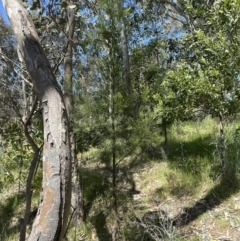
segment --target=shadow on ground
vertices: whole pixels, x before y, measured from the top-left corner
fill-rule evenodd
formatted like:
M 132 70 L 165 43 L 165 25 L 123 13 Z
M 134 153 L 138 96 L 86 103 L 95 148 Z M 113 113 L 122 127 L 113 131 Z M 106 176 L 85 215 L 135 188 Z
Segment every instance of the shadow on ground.
M 106 216 L 102 211 L 96 215 L 92 221 L 93 226 L 94 225 L 98 239 L 100 241 L 112 240 L 111 239 L 111 235 L 108 230 L 106 220 Z
M 174 225 L 178 227 L 186 225 L 193 221 L 206 212 L 213 209 L 221 204 L 221 203 L 229 198 L 240 190 L 239 180 L 237 180 L 237 178 L 233 176 L 231 180 L 229 180 L 229 176 L 228 175 L 224 176 L 223 174 L 223 177 L 220 183 L 211 189 L 205 197 L 199 200 L 192 206 L 184 209 L 182 214 L 176 217 L 173 221 Z
M 205 197 L 199 200 L 194 204 L 190 207 L 185 208 L 181 214 L 173 218 L 170 218 L 167 213 L 163 210 L 149 211 L 144 214 L 141 219 L 137 219 L 136 226 L 143 228 L 145 232 L 149 233 L 152 239 L 147 239 L 150 240 L 165 240 L 164 238 L 168 238 L 166 240 L 173 240 L 169 237 L 176 235 L 176 230 L 189 224 L 208 211 L 212 210 L 218 206 L 223 202 L 239 191 L 240 187 L 239 180 L 233 177 L 232 180 L 226 179 L 224 175 L 221 182 L 209 191 Z
M 205 168 L 206 165 L 214 165 L 217 163 L 209 163 L 209 161 L 213 161 L 213 155 L 216 151 L 216 147 L 213 142 L 212 138 L 209 134 L 208 136 L 196 138 L 194 140 L 181 142 L 177 140 L 170 140 L 167 149 L 168 147 L 167 159 L 169 163 L 172 168 L 176 168 L 186 173 L 191 173 L 200 174 L 202 168 Z M 213 170 L 216 171 L 218 170 Z
M 20 222 L 20 217 L 18 217 L 17 223 L 16 225 L 16 221 L 13 225 L 13 216 L 15 219 L 17 215 L 16 215 L 15 211 L 19 205 L 23 202 L 24 198 L 24 192 L 22 192 L 17 194 L 16 194 L 4 200 L 2 198 L 1 202 L 5 201 L 3 202 L 5 203 L 0 203 L 0 218 L 1 216 L 0 223 L 0 235 L 2 240 L 4 240 L 3 237 L 7 237 L 8 234 L 12 234 L 15 229 L 15 233 L 16 232 L 20 231 L 18 230 Z
M 155 146 L 144 146 L 141 153 L 126 164 L 118 166 L 118 187 L 121 187 L 121 192 L 132 199 L 133 195 L 140 192 L 136 189 L 133 175 L 150 161 L 160 161 L 166 158 L 171 168 L 184 173 L 190 173 L 196 175 L 196 177 L 201 176 L 201 171 L 207 166 L 211 166 L 211 173 L 212 177 L 217 176 L 221 170 L 220 163 L 214 163 L 215 161 L 213 154 L 217 147 L 213 142 L 211 135 L 203 137 L 199 137 L 191 141 L 185 141 L 181 143 L 177 140 L 169 140 L 168 146 L 163 145 Z M 215 208 L 234 194 L 238 192 L 240 188 L 239 181 L 235 174 L 237 170 L 231 169 L 231 165 L 235 163 L 230 163 L 229 170 L 222 177 L 219 183 L 209 191 L 205 197 L 199 200 L 191 206 L 185 208 L 181 214 L 173 218 L 168 217 L 167 213 L 156 211 L 147 212 L 143 215 L 146 217 L 149 216 L 157 218 L 157 222 L 161 229 L 169 225 L 173 227 L 179 228 L 184 226 L 195 220 L 204 213 Z M 83 188 L 85 195 L 85 220 L 90 214 L 94 201 L 101 197 L 106 198 L 111 189 L 111 170 L 104 167 L 91 169 L 81 168 L 81 175 Z M 104 207 L 93 215 L 91 222 L 94 226 L 98 237 L 100 241 L 111 240 L 111 235 L 106 225 L 107 215 L 104 211 Z M 131 227 L 129 227 L 129 232 L 134 233 L 138 227 L 139 223 L 138 221 Z M 146 239 L 141 238 L 141 240 L 152 240 L 147 234 Z M 158 225 L 154 220 L 154 226 Z M 230 152 L 232 147 L 228 146 Z M 128 240 L 136 240 L 134 239 L 125 239 Z
M 9 236 L 15 234 L 20 233 L 20 226 L 23 216 L 20 216 L 16 211 L 20 205 L 23 205 L 23 209 L 26 206 L 22 204 L 26 203 L 25 202 L 25 192 L 21 192 L 17 194 L 15 194 L 4 200 L 4 203 L 0 203 L 0 241 L 7 239 Z M 32 223 L 35 217 L 37 212 L 37 208 L 35 207 L 36 208 L 32 208 L 29 219 L 28 223 Z

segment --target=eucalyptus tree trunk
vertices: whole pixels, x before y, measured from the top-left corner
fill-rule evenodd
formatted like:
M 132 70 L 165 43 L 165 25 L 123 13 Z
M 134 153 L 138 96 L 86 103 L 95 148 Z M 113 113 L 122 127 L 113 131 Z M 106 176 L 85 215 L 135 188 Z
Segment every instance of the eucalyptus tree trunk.
M 65 233 L 70 209 L 71 200 L 71 161 L 68 128 L 68 118 L 62 94 L 39 40 L 34 24 L 30 16 L 20 0 L 3 0 L 3 4 L 11 23 L 14 32 L 16 36 L 19 51 L 25 63 L 33 84 L 37 96 L 41 104 L 44 127 L 43 167 L 43 193 L 36 218 L 34 222 L 30 236 L 28 241 L 51 241 L 56 240 L 61 241 Z
M 133 90 L 130 75 L 130 65 L 129 58 L 128 43 L 126 31 L 126 28 L 125 23 L 123 18 L 121 18 L 121 44 L 123 57 L 124 69 L 124 75 L 126 87 L 127 92 L 130 98 L 133 92 Z
M 224 117 L 221 111 L 219 113 L 219 124 L 220 140 L 220 159 L 222 167 L 222 172 L 224 173 L 226 170 L 226 152 L 225 141 L 224 124 Z
M 113 204 L 112 202 L 113 208 L 114 220 L 112 228 L 112 241 L 116 241 L 118 236 L 119 228 L 119 218 L 118 209 L 117 190 L 117 175 L 116 156 L 116 131 L 115 122 L 114 103 L 113 95 L 114 89 L 114 82 L 112 70 L 110 70 L 110 74 L 109 101 L 109 112 L 111 124 L 112 134 L 111 138 L 112 142 L 112 192 Z
M 121 32 L 121 45 L 123 58 L 124 72 L 124 76 L 126 88 L 126 92 L 127 92 L 129 98 L 131 111 L 134 116 L 136 117 L 136 112 L 134 103 L 132 98 L 133 90 L 130 74 L 130 64 L 129 57 L 128 42 L 126 30 L 126 27 L 123 14 L 123 0 L 118 0 L 119 21 L 120 22 Z
M 70 2 L 67 8 L 67 13 L 68 19 L 66 33 L 67 31 L 67 47 L 64 59 L 64 79 L 63 83 L 64 91 L 64 98 L 69 118 L 69 130 L 71 150 L 72 174 L 72 191 L 71 204 L 73 215 L 73 221 L 75 226 L 83 221 L 84 212 L 83 205 L 83 198 L 82 191 L 80 187 L 80 184 L 78 170 L 78 163 L 76 155 L 75 140 L 74 136 L 73 123 L 72 110 L 74 105 L 73 96 L 73 81 L 72 77 L 73 77 L 72 73 L 73 69 L 72 65 L 73 51 L 72 52 L 73 46 L 73 42 L 75 23 L 75 13 L 74 8 L 72 8 L 73 4 Z
M 116 134 L 115 113 L 115 107 L 114 96 L 115 88 L 114 67 L 114 61 L 111 60 L 114 58 L 113 49 L 113 43 L 110 50 L 109 63 L 113 62 L 109 66 L 109 115 L 111 126 L 111 145 L 112 165 L 112 197 L 113 201 L 112 201 L 114 220 L 112 228 L 112 241 L 116 241 L 118 237 L 119 229 L 119 216 L 118 207 L 117 186 L 117 174 L 116 153 Z

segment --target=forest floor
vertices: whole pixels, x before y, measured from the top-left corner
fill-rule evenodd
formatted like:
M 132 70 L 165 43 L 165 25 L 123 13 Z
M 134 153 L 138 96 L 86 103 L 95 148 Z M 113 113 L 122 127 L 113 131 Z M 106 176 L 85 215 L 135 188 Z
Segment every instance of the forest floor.
M 240 240 L 240 191 L 234 188 L 229 191 L 229 187 L 221 187 L 221 182 L 210 183 L 208 179 L 206 182 L 200 181 L 194 186 L 187 187 L 181 180 L 181 179 L 175 172 L 171 172 L 167 163 L 163 162 L 158 164 L 153 163 L 143 169 L 134 175 L 134 179 L 136 183 L 136 189 L 138 193 L 133 195 L 136 210 L 141 210 L 144 205 L 145 214 L 152 215 L 156 214 L 160 218 L 158 223 L 159 227 L 166 236 L 163 240 L 167 240 L 216 241 L 236 241 Z M 168 197 L 164 196 L 164 192 L 168 192 Z M 162 171 L 164 175 L 159 175 Z M 149 229 L 152 228 L 150 224 Z M 164 228 L 162 223 L 164 223 Z
M 188 123 L 172 126 L 168 133 L 169 137 L 167 147 L 157 143 L 150 144 L 144 153 L 137 151 L 119 164 L 119 190 L 121 218 L 121 227 L 124 232 L 120 233 L 120 241 L 144 241 L 148 240 L 165 241 L 240 241 L 240 180 L 239 164 L 240 156 L 240 137 L 238 133 L 239 123 L 232 123 L 225 128 L 226 143 L 226 151 L 225 155 L 228 162 L 225 176 L 221 174 L 221 166 L 219 161 L 218 128 L 216 121 L 207 119 L 198 123 Z M 110 207 L 111 203 L 109 182 L 109 171 L 103 165 L 96 164 L 99 160 L 98 149 L 80 155 L 82 183 L 86 200 L 93 200 L 85 203 L 88 209 L 86 224 L 78 229 L 69 229 L 67 241 L 75 240 L 80 241 L 111 241 L 110 231 L 112 219 Z M 0 193 L 0 241 L 13 241 L 18 240 L 20 223 L 23 216 L 25 203 L 24 190 L 24 184 L 16 178 L 16 182 L 7 186 Z M 30 224 L 36 213 L 39 197 L 38 189 L 41 185 L 41 173 L 39 173 L 33 189 L 33 203 Z M 145 238 L 146 233 L 153 239 Z M 27 232 L 29 233 L 31 228 L 29 224 Z M 97 230 L 101 221 L 103 225 Z
M 150 228 L 155 229 L 155 233 L 160 231 L 166 236 L 161 240 L 221 241 L 225 240 L 236 241 L 240 241 L 240 199 L 239 170 L 240 160 L 239 155 L 240 151 L 239 147 L 240 139 L 238 132 L 238 123 L 226 125 L 225 134 L 226 139 L 225 144 L 226 151 L 225 156 L 228 167 L 223 176 L 220 171 L 218 135 L 218 126 L 211 120 L 206 120 L 200 123 L 185 124 L 181 126 L 174 125 L 169 133 L 169 141 L 167 148 L 162 145 L 154 146 L 155 153 L 152 152 L 151 161 L 140 167 L 134 170 L 133 177 L 137 192 L 133 195 L 135 210 L 144 210 L 145 214 L 141 213 L 142 217 L 146 217 L 146 215 L 157 217 L 158 228 L 156 229 L 156 222 L 152 225 L 151 217 L 147 222 Z

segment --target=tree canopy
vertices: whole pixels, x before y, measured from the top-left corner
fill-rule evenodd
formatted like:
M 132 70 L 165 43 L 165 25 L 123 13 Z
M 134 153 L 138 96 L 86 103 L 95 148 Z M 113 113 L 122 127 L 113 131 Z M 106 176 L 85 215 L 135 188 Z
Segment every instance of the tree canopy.
M 37 0 L 31 1 L 5 0 L 4 4 L 12 25 L 12 29 L 0 16 L 0 95 L 1 155 L 4 160 L 0 165 L 4 168 L 4 176 L 0 178 L 0 188 L 4 189 L 4 182 L 15 183 L 15 169 L 21 169 L 18 177 L 19 183 L 27 183 L 25 190 L 28 198 L 21 239 L 24 240 L 30 216 L 32 187 L 36 188 L 40 194 L 40 181 L 42 180 L 43 193 L 40 199 L 40 208 L 34 223 L 30 240 L 45 240 L 41 233 L 46 232 L 50 240 L 63 240 L 73 218 L 75 227 L 88 224 L 96 227 L 98 233 L 97 220 L 103 216 L 106 217 L 106 232 L 99 236 L 99 240 L 123 240 L 123 224 L 121 219 L 126 211 L 124 204 L 128 194 L 135 189 L 131 174 L 134 165 L 145 158 L 143 154 L 164 157 L 168 144 L 168 131 L 176 124 L 190 121 L 197 122 L 210 117 L 219 123 L 217 145 L 219 164 L 216 168 L 224 177 L 237 170 L 228 154 L 225 127 L 231 120 L 238 121 L 240 101 L 240 74 L 239 70 L 240 58 L 240 4 L 238 0 L 202 0 L 176 1 L 166 0 L 136 1 L 124 0 L 60 1 L 56 0 L 42 1 Z M 48 214 L 61 210 L 52 230 L 45 231 L 46 226 L 38 227 L 39 219 L 44 219 L 50 225 L 51 216 L 43 215 L 41 210 L 47 210 Z M 51 198 L 51 206 L 46 206 L 52 190 L 59 191 L 57 199 Z M 85 177 L 98 180 L 88 189 L 85 185 Z M 104 202 L 108 209 L 99 208 L 97 201 Z M 72 187 L 72 208 L 69 215 L 71 185 Z M 94 217 L 93 209 L 98 213 Z

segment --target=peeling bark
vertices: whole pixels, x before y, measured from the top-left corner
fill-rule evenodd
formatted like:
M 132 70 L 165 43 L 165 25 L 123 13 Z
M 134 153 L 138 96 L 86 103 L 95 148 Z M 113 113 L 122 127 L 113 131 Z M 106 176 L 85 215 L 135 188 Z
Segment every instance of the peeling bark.
M 44 126 L 43 168 L 43 197 L 40 204 L 36 218 L 33 225 L 32 231 L 28 240 L 31 241 L 52 241 L 56 240 L 61 241 L 64 235 L 68 220 L 71 198 L 71 161 L 68 130 L 68 118 L 62 94 L 39 40 L 34 24 L 30 16 L 20 0 L 3 0 L 3 4 L 10 20 L 12 27 L 17 39 L 19 51 L 25 63 L 40 103 L 41 101 Z

